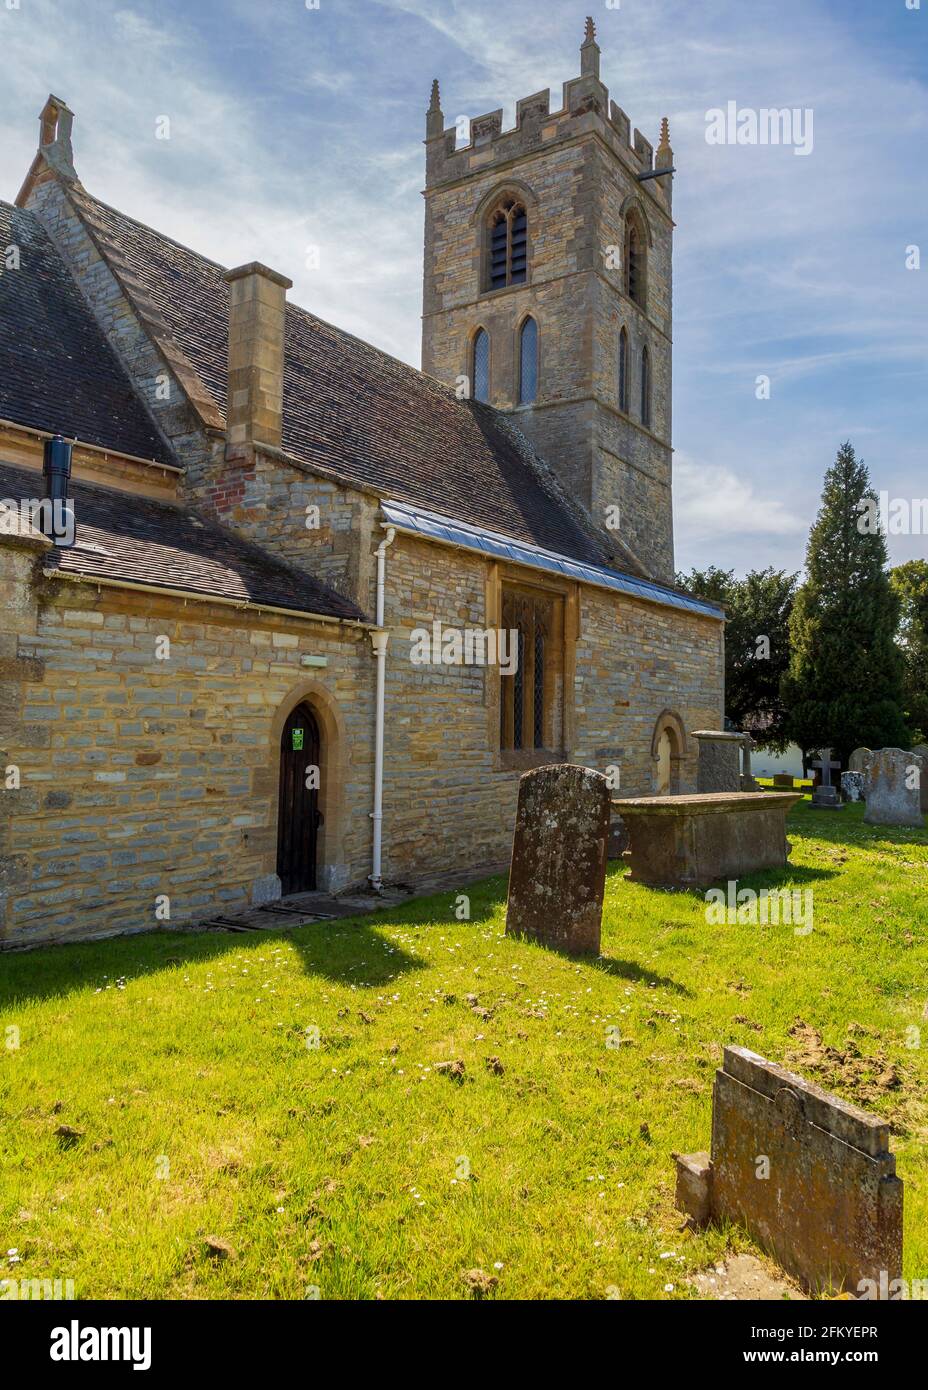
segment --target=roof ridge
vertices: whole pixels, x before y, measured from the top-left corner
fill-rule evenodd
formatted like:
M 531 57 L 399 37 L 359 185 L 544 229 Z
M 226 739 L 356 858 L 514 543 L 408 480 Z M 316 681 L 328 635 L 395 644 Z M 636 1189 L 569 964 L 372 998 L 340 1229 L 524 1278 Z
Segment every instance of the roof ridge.
M 93 215 L 93 206 L 103 207 L 149 232 L 153 236 L 177 246 L 202 261 L 206 259 L 162 234 L 92 197 L 81 187 L 76 194 L 72 187 L 65 190 L 67 196 L 72 197 L 86 231 L 101 257 L 120 286 L 157 350 L 177 380 L 191 408 L 205 430 L 226 430 L 226 421 L 223 411 L 195 364 L 190 360 L 158 308 L 118 246 L 114 247 L 106 228 L 98 226 L 99 220 Z M 91 203 L 91 208 L 81 206 L 83 202 Z

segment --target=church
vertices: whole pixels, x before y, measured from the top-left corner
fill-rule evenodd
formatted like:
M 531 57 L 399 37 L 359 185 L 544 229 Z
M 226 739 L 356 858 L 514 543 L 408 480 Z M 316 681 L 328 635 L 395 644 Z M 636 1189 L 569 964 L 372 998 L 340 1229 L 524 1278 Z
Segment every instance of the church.
M 723 727 L 724 612 L 674 588 L 671 433 L 673 157 L 666 120 L 655 151 L 603 86 L 594 25 L 588 20 L 578 75 L 564 84 L 560 108 L 545 90 L 517 101 L 515 127 L 504 130 L 500 109 L 472 120 L 468 144 L 446 125 L 437 81 L 426 116 L 422 371 L 418 371 L 291 303 L 285 266 L 223 266 L 114 208 L 83 187 L 74 158 L 72 110 L 52 95 L 41 112 L 39 147 L 15 202 L 0 202 L 0 748 L 4 773 L 0 850 L 0 946 L 13 947 L 183 924 L 300 893 L 440 882 L 497 871 L 508 859 L 520 774 L 543 763 L 569 761 L 600 769 L 625 796 L 696 790 L 695 730 Z

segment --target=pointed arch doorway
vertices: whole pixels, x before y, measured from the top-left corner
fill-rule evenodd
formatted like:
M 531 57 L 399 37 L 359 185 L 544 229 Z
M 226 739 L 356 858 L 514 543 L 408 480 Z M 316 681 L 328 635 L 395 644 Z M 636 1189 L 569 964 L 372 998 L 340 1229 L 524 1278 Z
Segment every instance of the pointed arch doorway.
M 283 895 L 312 891 L 317 888 L 317 867 L 318 833 L 322 818 L 319 808 L 319 794 L 321 778 L 321 739 L 319 725 L 309 704 L 303 701 L 294 708 L 285 722 L 281 735 L 278 804 L 278 834 L 277 869 Z

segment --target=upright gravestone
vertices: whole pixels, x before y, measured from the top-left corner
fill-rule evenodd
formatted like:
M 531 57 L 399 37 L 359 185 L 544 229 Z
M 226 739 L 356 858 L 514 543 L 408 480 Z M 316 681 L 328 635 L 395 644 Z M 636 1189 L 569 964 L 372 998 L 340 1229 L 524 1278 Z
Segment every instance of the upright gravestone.
M 856 802 L 862 799 L 864 782 L 864 772 L 846 771 L 841 773 L 841 787 L 848 801 Z
M 848 761 L 848 771 L 856 773 L 865 773 L 867 763 L 872 754 L 872 750 L 865 747 L 857 747 L 850 755 Z
M 711 794 L 725 792 L 737 792 L 741 790 L 741 763 L 744 737 L 742 733 L 711 730 L 694 731 L 693 737 L 696 741 L 698 750 L 697 790 L 700 794 Z
M 755 779 L 752 772 L 751 757 L 752 752 L 757 746 L 750 735 L 746 733 L 742 735 L 742 765 L 740 790 L 747 792 L 758 792 L 762 790 L 761 786 Z
M 865 788 L 866 810 L 864 819 L 867 824 L 910 826 L 919 828 L 923 827 L 922 800 L 922 785 L 928 772 L 928 760 L 917 754 L 896 748 L 886 748 L 873 753 L 867 767 Z
M 921 809 L 923 813 L 928 813 L 928 775 L 921 777 Z M 928 769 L 928 744 L 921 743 L 914 746 L 911 753 L 922 758 L 926 769 Z
M 831 772 L 840 769 L 840 763 L 832 760 L 830 747 L 820 750 L 820 758 L 811 765 L 821 771 L 821 783 L 813 789 L 811 805 L 815 809 L 842 809 L 842 804 L 837 788 L 831 783 Z
M 524 937 L 570 953 L 599 953 L 606 864 L 611 812 L 611 795 L 606 777 L 594 770 L 569 764 L 555 764 L 536 769 L 521 776 L 510 872 L 505 934 Z

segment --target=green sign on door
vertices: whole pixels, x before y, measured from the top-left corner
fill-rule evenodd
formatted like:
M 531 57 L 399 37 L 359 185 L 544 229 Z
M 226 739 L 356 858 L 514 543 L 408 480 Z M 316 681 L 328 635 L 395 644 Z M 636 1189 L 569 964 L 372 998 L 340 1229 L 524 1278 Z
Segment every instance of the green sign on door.
M 304 728 L 292 728 L 292 751 L 302 751 L 304 746 Z

